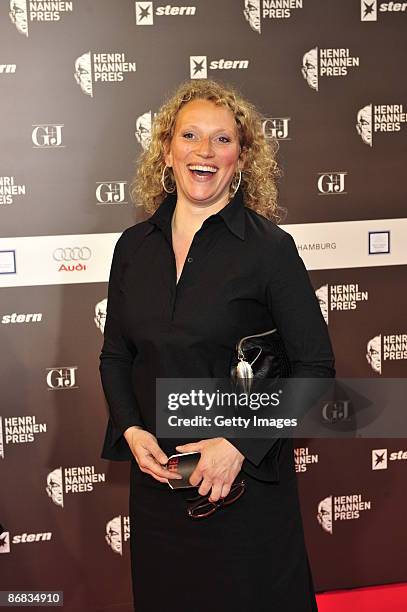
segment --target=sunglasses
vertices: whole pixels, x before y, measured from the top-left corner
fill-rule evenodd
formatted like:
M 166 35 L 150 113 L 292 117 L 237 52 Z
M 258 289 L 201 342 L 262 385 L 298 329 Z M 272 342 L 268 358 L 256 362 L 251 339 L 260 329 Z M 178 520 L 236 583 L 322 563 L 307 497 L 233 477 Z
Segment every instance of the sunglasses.
M 187 515 L 193 519 L 199 519 L 208 517 L 215 513 L 219 509 L 227 506 L 237 501 L 242 496 L 246 489 L 246 484 L 244 480 L 242 480 L 233 484 L 230 491 L 227 496 L 216 501 L 209 501 L 210 493 L 204 496 L 200 495 L 191 498 L 187 498 L 187 502 L 191 502 L 187 508 Z

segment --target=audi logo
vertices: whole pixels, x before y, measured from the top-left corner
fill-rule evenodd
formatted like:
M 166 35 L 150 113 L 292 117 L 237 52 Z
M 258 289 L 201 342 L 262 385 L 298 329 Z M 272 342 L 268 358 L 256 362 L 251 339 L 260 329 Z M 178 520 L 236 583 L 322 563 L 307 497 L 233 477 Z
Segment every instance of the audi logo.
M 88 247 L 68 247 L 66 248 L 58 248 L 54 250 L 53 255 L 53 259 L 59 262 L 66 261 L 85 261 L 90 259 L 92 252 Z

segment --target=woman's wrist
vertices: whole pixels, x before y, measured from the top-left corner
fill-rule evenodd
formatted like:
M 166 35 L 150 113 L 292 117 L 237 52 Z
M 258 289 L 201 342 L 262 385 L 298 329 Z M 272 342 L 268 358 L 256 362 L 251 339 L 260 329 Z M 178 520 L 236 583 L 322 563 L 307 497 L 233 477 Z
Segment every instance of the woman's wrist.
M 134 425 L 126 429 L 123 433 L 123 435 L 127 442 L 129 441 L 128 439 L 132 434 L 135 430 L 143 430 L 143 428 L 142 426 Z

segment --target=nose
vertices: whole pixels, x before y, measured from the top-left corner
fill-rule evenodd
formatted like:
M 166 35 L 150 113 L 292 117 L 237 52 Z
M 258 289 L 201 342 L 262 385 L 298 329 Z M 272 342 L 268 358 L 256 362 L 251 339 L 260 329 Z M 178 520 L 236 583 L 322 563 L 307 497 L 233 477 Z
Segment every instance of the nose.
M 196 153 L 201 156 L 206 158 L 209 157 L 213 156 L 213 148 L 212 143 L 209 137 L 205 137 L 207 138 L 202 138 L 198 144 Z

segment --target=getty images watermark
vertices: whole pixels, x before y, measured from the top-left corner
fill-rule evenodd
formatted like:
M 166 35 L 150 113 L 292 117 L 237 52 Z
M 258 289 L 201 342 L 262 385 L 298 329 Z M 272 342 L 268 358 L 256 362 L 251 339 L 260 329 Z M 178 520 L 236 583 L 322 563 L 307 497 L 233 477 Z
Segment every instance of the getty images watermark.
M 403 409 L 407 392 L 407 378 L 378 378 L 358 379 L 290 378 L 286 379 L 253 381 L 249 391 L 243 391 L 229 379 L 189 379 L 157 378 L 156 383 L 156 435 L 163 438 L 181 438 L 239 437 L 246 438 L 289 437 L 344 438 L 367 437 L 394 438 L 407 437 L 407 422 Z
M 214 416 L 198 414 L 189 417 L 176 414 L 168 415 L 167 422 L 170 427 L 181 427 L 194 428 L 198 427 L 211 428 L 240 428 L 247 429 L 252 427 L 271 428 L 281 429 L 285 427 L 297 427 L 297 419 L 266 417 L 261 417 L 256 414 L 246 417 L 236 414 L 230 414 L 230 409 L 242 409 L 256 411 L 262 408 L 277 408 L 280 404 L 280 400 L 283 393 L 283 389 L 270 393 L 262 393 L 226 392 L 218 389 L 214 392 L 208 392 L 203 389 L 192 389 L 188 392 L 173 392 L 168 394 L 167 407 L 169 411 L 179 411 L 188 408 L 214 412 Z

